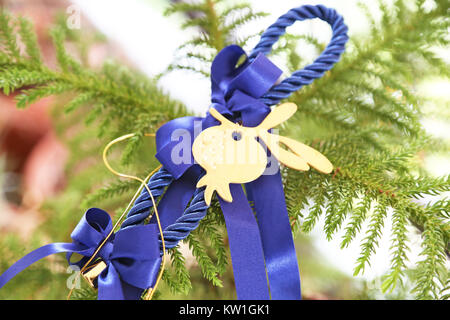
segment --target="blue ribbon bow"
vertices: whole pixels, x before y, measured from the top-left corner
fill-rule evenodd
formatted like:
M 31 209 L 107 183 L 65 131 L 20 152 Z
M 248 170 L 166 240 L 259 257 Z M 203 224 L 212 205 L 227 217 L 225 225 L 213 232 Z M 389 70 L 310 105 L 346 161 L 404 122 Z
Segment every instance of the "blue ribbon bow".
M 98 300 L 132 300 L 139 299 L 144 290 L 153 286 L 157 277 L 161 262 L 158 227 L 154 224 L 148 224 L 121 230 L 110 236 L 96 256 L 101 258 L 107 266 L 98 277 Z M 113 227 L 111 219 L 108 213 L 98 208 L 90 208 L 84 215 L 71 234 L 72 243 L 53 243 L 37 249 L 28 254 L 14 264 L 0 276 L 0 288 L 20 272 L 35 262 L 49 255 L 62 252 L 67 252 L 67 259 L 70 265 L 81 267 L 85 264 L 111 232 Z M 70 262 L 72 253 L 77 253 L 83 256 L 81 260 L 75 263 Z
M 239 299 L 301 299 L 300 280 L 296 255 L 284 197 L 284 193 L 277 161 L 273 157 L 267 162 L 276 169 L 271 174 L 267 173 L 256 180 L 245 185 L 246 195 L 241 185 L 235 183 L 230 186 L 233 202 L 228 203 L 219 198 L 227 228 L 237 294 Z M 251 62 L 247 57 L 240 66 L 235 67 L 246 52 L 238 46 L 232 44 L 219 52 L 212 64 L 211 71 L 212 93 L 212 107 L 233 121 L 242 121 L 243 126 L 252 127 L 256 126 L 270 113 L 270 108 L 259 100 L 279 79 L 282 71 L 261 53 Z M 182 213 L 193 193 L 198 179 L 204 172 L 194 161 L 191 152 L 191 147 L 196 134 L 209 127 L 220 124 L 208 113 L 205 118 L 195 117 L 178 118 L 163 125 L 156 133 L 157 158 L 176 180 L 169 187 L 159 206 L 163 228 L 173 223 Z M 191 139 L 188 143 L 189 148 L 184 148 L 183 152 L 189 152 L 189 156 L 181 157 L 188 161 L 180 162 L 174 161 L 174 152 L 179 152 L 179 145 L 186 138 Z M 249 204 L 249 200 L 254 203 L 257 221 Z M 176 134 L 180 129 L 189 134 L 180 139 L 181 135 Z M 266 270 L 268 275 L 269 285 L 267 281 Z

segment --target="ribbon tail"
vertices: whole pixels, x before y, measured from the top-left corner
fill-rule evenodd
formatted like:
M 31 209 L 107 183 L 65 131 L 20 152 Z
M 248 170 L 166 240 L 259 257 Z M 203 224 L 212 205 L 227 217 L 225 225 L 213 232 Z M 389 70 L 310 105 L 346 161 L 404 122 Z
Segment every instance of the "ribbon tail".
M 125 282 L 122 282 L 122 287 L 124 300 L 140 300 L 141 297 L 144 291 L 143 289 L 133 286 Z
M 14 277 L 32 264 L 48 256 L 56 253 L 67 252 L 80 252 L 80 246 L 72 243 L 52 243 L 39 248 L 29 253 L 15 263 L 3 273 L 0 277 L 0 288 L 1 288 Z
M 224 201 L 219 197 L 220 204 L 224 215 L 229 241 L 230 250 L 236 289 L 238 299 L 243 300 L 267 300 L 270 298 L 268 288 L 262 247 L 260 235 L 255 217 L 244 193 L 241 185 L 231 183 L 230 188 L 233 199 L 231 203 Z
M 104 270 L 98 279 L 98 300 L 139 300 L 144 290 L 129 284 L 121 280 L 118 272 L 113 264 L 109 264 L 108 268 Z
M 249 200 L 254 201 L 254 204 L 263 246 L 271 297 L 274 300 L 297 300 L 301 299 L 301 293 L 299 269 L 297 259 L 289 218 L 286 206 L 284 192 L 280 172 L 273 175 L 263 175 L 255 181 L 246 184 L 246 189 Z

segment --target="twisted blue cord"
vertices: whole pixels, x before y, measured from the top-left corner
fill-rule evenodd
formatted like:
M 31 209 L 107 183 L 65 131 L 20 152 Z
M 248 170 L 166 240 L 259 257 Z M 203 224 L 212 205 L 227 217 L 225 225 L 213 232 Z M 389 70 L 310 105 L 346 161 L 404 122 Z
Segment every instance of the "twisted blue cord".
M 177 219 L 174 223 L 166 228 L 163 232 L 165 243 L 167 249 L 175 247 L 179 241 L 187 237 L 192 230 L 196 229 L 201 219 L 205 217 L 208 207 L 204 200 L 204 188 L 198 188 L 195 192 L 189 205 L 181 217 Z M 145 219 L 149 217 L 153 204 L 146 188 L 143 188 L 140 195 L 135 201 L 126 218 L 121 226 L 122 229 L 136 225 L 143 224 Z M 169 185 L 173 180 L 173 176 L 164 168 L 162 168 L 152 176 L 147 184 L 155 200 L 159 199 Z
M 332 37 L 327 47 L 315 61 L 301 70 L 294 72 L 290 77 L 285 79 L 279 84 L 275 86 L 263 96 L 260 100 L 267 105 L 273 105 L 277 104 L 283 99 L 287 98 L 294 92 L 298 91 L 301 87 L 312 83 L 314 79 L 322 77 L 324 73 L 332 68 L 335 63 L 339 61 L 341 55 L 345 49 L 345 45 L 348 40 L 347 27 L 344 23 L 342 16 L 337 13 L 336 10 L 319 5 L 316 6 L 307 5 L 292 9 L 283 15 L 263 33 L 259 42 L 248 57 L 251 62 L 260 53 L 267 55 L 271 50 L 273 45 L 285 32 L 287 27 L 298 21 L 302 21 L 308 19 L 318 18 L 325 21 L 331 25 L 332 29 Z
M 331 69 L 345 49 L 345 45 L 348 40 L 347 33 L 348 29 L 342 18 L 335 10 L 320 5 L 314 6 L 307 5 L 290 10 L 282 16 L 263 33 L 259 42 L 249 55 L 250 62 L 260 53 L 267 54 L 271 51 L 273 44 L 285 33 L 285 29 L 297 21 L 318 18 L 329 23 L 332 28 L 332 37 L 330 43 L 318 58 L 311 64 L 301 70 L 297 71 L 267 92 L 260 100 L 267 105 L 273 105 L 288 97 L 303 86 L 312 83 L 314 79 L 322 77 L 325 72 Z M 198 188 L 195 192 L 189 205 L 182 215 L 173 224 L 166 227 L 163 232 L 166 248 L 174 248 L 180 240 L 185 239 L 191 232 L 197 228 L 200 221 L 205 217 L 208 207 L 204 200 L 204 188 Z M 153 204 L 145 187 L 134 204 L 121 228 L 124 228 L 144 223 L 145 219 L 150 215 L 150 210 Z M 166 169 L 162 168 L 153 175 L 147 184 L 155 199 L 159 198 L 174 179 Z

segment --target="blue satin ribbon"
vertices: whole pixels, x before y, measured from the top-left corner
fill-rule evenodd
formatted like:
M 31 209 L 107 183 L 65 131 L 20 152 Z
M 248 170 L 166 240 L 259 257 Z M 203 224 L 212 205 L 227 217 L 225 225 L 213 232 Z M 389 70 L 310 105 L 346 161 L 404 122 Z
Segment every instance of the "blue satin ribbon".
M 264 259 L 264 253 L 257 224 L 255 217 L 247 200 L 241 185 L 235 184 L 231 184 L 230 189 L 233 198 L 233 202 L 229 203 L 219 198 L 220 205 L 223 212 L 227 230 L 236 290 L 239 299 L 248 300 L 268 300 L 270 296 L 267 283 L 266 273 Z
M 228 203 L 219 199 L 226 223 L 238 299 L 301 299 L 300 280 L 296 254 L 288 217 L 281 178 L 276 160 L 271 158 L 271 166 L 276 165 L 277 171 L 271 175 L 264 175 L 252 182 L 245 185 L 247 197 L 240 185 L 231 185 L 233 203 Z M 245 52 L 240 46 L 232 45 L 221 50 L 214 60 L 211 69 L 212 97 L 212 107 L 234 122 L 242 121 L 243 125 L 249 127 L 258 126 L 270 111 L 270 107 L 259 100 L 276 82 L 283 72 L 261 53 L 253 61 L 245 60 L 240 66 L 235 67 Z M 161 219 L 169 218 L 165 220 L 167 225 L 173 223 L 182 213 L 194 191 L 197 180 L 204 172 L 194 161 L 190 148 L 182 152 L 190 151 L 183 158 L 187 160 L 183 163 L 175 163 L 173 153 L 180 152 L 179 147 L 182 139 L 190 139 L 187 143 L 191 146 L 197 134 L 209 127 L 220 124 L 208 112 L 206 118 L 194 117 L 185 117 L 172 120 L 161 127 L 156 134 L 157 158 L 176 180 L 168 189 L 159 208 Z M 257 221 L 249 204 L 248 200 L 254 201 Z M 181 129 L 190 134 L 183 136 L 175 134 Z
M 96 256 L 101 258 L 107 266 L 98 277 L 98 300 L 134 300 L 139 299 L 144 290 L 153 286 L 159 271 L 161 262 L 159 243 L 159 232 L 156 224 L 150 224 L 124 229 L 112 234 Z M 81 268 L 89 259 L 112 230 L 113 226 L 109 213 L 97 208 L 90 208 L 84 215 L 71 234 L 72 243 L 53 243 L 34 250 L 15 263 L 0 276 L 0 289 L 16 275 L 37 261 L 55 253 L 67 252 L 67 258 L 70 265 L 75 265 Z M 69 260 L 74 252 L 84 256 L 81 260 L 74 263 Z

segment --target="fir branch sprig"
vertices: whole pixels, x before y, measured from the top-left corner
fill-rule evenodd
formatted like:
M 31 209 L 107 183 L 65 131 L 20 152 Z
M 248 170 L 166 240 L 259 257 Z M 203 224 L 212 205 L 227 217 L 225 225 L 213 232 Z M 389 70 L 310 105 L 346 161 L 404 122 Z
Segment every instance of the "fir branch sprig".
M 166 72 L 179 69 L 192 71 L 203 76 L 209 77 L 210 64 L 217 53 L 224 47 L 231 44 L 237 44 L 244 47 L 248 42 L 260 33 L 250 34 L 242 36 L 239 32 L 240 29 L 255 20 L 267 16 L 267 13 L 257 11 L 253 10 L 250 4 L 244 2 L 226 7 L 221 0 L 203 0 L 192 3 L 182 2 L 177 2 L 172 4 L 166 9 L 165 14 L 170 15 L 177 13 L 182 13 L 188 16 L 194 16 L 194 18 L 187 19 L 181 24 L 181 28 L 195 28 L 199 29 L 199 34 L 186 42 L 178 48 L 177 59 L 168 67 Z

